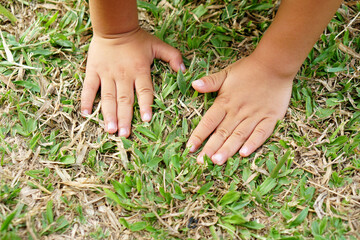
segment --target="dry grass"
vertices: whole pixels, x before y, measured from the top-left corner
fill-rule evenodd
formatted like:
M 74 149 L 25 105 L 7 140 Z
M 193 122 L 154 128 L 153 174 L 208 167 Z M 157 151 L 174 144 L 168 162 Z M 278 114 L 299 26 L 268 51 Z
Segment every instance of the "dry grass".
M 0 1 L 4 6 L 8 6 L 18 19 L 15 25 L 0 16 L 2 34 L 16 62 L 27 66 L 1 65 L 0 110 L 1 133 L 0 148 L 2 155 L 0 167 L 0 223 L 14 210 L 21 209 L 12 222 L 12 229 L 20 238 L 45 239 L 102 239 L 122 239 L 187 238 L 198 239 L 215 237 L 248 239 L 264 237 L 269 238 L 269 233 L 275 229 L 283 235 L 311 238 L 311 223 L 324 217 L 328 217 L 328 229 L 344 228 L 344 238 L 359 238 L 360 220 L 360 190 L 359 127 L 359 102 L 360 56 L 354 42 L 347 45 L 343 44 L 343 29 L 348 30 L 351 42 L 359 38 L 360 19 L 354 1 L 346 2 L 338 13 L 343 17 L 343 23 L 331 22 L 335 33 L 325 31 L 324 38 L 329 39 L 330 35 L 338 33 L 338 48 L 334 49 L 346 61 L 345 70 L 334 73 L 326 73 L 321 62 L 311 67 L 308 59 L 295 81 L 293 95 L 299 94 L 300 98 L 294 96 L 286 117 L 265 145 L 249 158 L 240 159 L 240 166 L 231 177 L 224 177 L 225 167 L 214 170 L 196 166 L 194 156 L 184 155 L 181 170 L 169 188 L 167 178 L 176 170 L 161 163 L 155 170 L 141 166 L 137 149 L 145 151 L 158 143 L 163 152 L 154 152 L 161 158 L 165 158 L 165 150 L 171 147 L 166 138 L 181 128 L 183 119 L 187 119 L 190 130 L 194 127 L 193 119 L 203 114 L 209 103 L 201 96 L 192 97 L 193 92 L 182 99 L 183 105 L 174 97 L 163 98 L 159 92 L 155 94 L 169 110 L 158 110 L 159 119 L 163 115 L 167 124 L 164 129 L 162 141 L 148 140 L 147 145 L 138 135 L 132 135 L 130 147 L 119 138 L 105 134 L 98 100 L 93 114 L 85 120 L 80 114 L 79 102 L 85 67 L 86 52 L 91 36 L 90 28 L 86 27 L 88 17 L 87 12 L 82 20 L 83 29 L 77 33 L 78 22 L 72 22 L 63 29 L 59 30 L 59 22 L 66 13 L 73 11 L 77 19 L 86 3 L 79 1 L 37 1 L 28 3 Z M 222 68 L 237 57 L 249 54 L 254 47 L 254 38 L 263 34 L 257 23 L 273 18 L 274 11 L 250 12 L 227 21 L 219 20 L 225 4 L 209 4 L 207 13 L 199 19 L 192 11 L 200 4 L 190 3 L 183 6 L 197 23 L 211 21 L 230 29 L 234 27 L 245 36 L 242 41 L 233 41 L 225 48 L 242 50 L 224 59 L 212 46 L 209 38 L 199 50 L 181 47 L 187 40 L 176 34 L 178 45 L 190 63 L 194 58 L 197 64 L 203 59 L 207 60 L 207 51 L 212 52 L 210 72 Z M 216 204 L 233 187 L 242 194 L 241 201 L 250 200 L 242 209 L 247 221 L 255 220 L 265 226 L 259 230 L 238 226 L 235 231 L 229 230 L 223 218 L 227 214 L 226 208 Z M 274 156 L 282 155 L 287 149 L 292 149 L 292 158 L 287 163 L 290 174 L 280 179 L 277 189 L 263 197 L 263 204 L 250 194 L 269 174 L 268 163 Z M 127 194 L 131 202 L 139 204 L 140 208 L 127 209 L 109 200 L 105 195 L 104 189 L 115 191 L 111 181 L 126 182 L 129 176 L 139 179 L 143 186 L 153 190 L 156 197 L 153 201 L 144 193 L 132 188 Z M 161 18 L 141 9 L 139 14 L 141 22 L 145 29 L 156 32 L 169 18 Z M 14 130 L 19 122 L 19 112 L 36 121 L 36 129 L 24 137 Z M 154 66 L 154 82 L 163 90 L 162 79 L 173 74 L 164 63 L 156 62 Z M 52 45 L 53 34 L 60 31 L 68 33 L 67 39 L 75 44 L 73 50 Z M 120 218 L 130 223 L 145 221 L 153 223 L 155 233 L 149 230 L 133 231 L 125 227 Z M 183 200 L 174 198 L 169 203 L 156 199 L 163 198 L 160 187 L 173 194 L 176 183 L 187 198 Z M 324 117 L 318 115 L 319 111 L 309 110 L 303 88 L 311 92 L 310 103 L 318 109 L 334 109 L 331 113 Z M 308 205 L 310 209 L 305 221 L 297 226 L 289 227 L 289 223 Z M 162 0 L 158 7 L 164 9 L 163 16 L 182 13 L 169 2 Z M 47 28 L 39 21 L 40 15 L 50 14 L 46 21 L 58 11 L 57 20 Z M 35 92 L 19 85 L 16 81 L 34 81 L 39 87 L 39 91 Z M 201 196 L 197 193 L 202 185 L 210 180 L 215 181 L 208 193 Z M 20 47 L 16 47 L 8 36 L 12 35 L 18 41 L 27 29 L 31 29 Z M 324 40 L 317 44 L 315 55 L 319 55 L 331 47 Z M 52 55 L 43 57 L 33 53 L 36 45 L 51 51 Z M 47 210 L 51 201 L 54 221 L 46 225 Z M 293 215 L 293 219 L 285 219 L 280 206 L 286 206 Z M 329 107 L 329 98 L 339 98 L 339 92 L 343 98 L 334 107 Z M 3 43 L 0 48 L 0 61 L 7 59 L 6 47 Z M 310 200 L 304 200 L 304 192 L 313 187 L 314 193 Z M 194 229 L 188 227 L 190 217 L 199 221 Z M 138 113 L 135 112 L 134 126 L 147 126 L 140 123 Z M 347 137 L 347 142 L 333 143 L 337 138 L 343 136 Z M 183 147 L 185 139 L 177 138 L 173 141 Z M 337 64 L 334 56 L 323 65 Z M 337 225 L 329 219 L 341 219 L 341 228 Z M 26 66 L 42 67 L 42 70 L 29 70 Z M 202 68 L 195 65 L 195 72 L 204 72 Z M 342 179 L 338 184 L 334 172 Z M 36 137 L 40 139 L 34 144 L 30 141 Z M 244 171 L 249 171 L 249 176 L 244 177 Z M 57 223 L 61 215 L 64 219 Z

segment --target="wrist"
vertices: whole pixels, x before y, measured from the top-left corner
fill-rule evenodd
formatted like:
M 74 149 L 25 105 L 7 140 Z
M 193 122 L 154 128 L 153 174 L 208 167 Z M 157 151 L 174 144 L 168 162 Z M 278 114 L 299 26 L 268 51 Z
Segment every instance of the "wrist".
M 94 37 L 98 37 L 104 39 L 121 39 L 121 38 L 125 39 L 130 37 L 133 35 L 134 35 L 141 30 L 141 28 L 138 24 L 136 25 L 135 25 L 131 28 L 126 29 L 126 31 L 118 32 L 108 32 L 98 31 L 98 30 L 94 28 L 93 33 Z
M 139 24 L 138 21 L 137 4 L 137 0 L 89 0 L 90 10 L 90 17 L 94 32 L 96 35 L 107 38 L 111 38 L 117 35 L 130 32 L 138 28 Z
M 275 46 L 267 45 L 259 43 L 259 45 L 249 57 L 250 57 L 256 61 L 261 65 L 279 76 L 286 78 L 293 78 L 296 74 L 303 63 L 304 59 L 294 56 L 290 56 L 285 50 L 280 47 L 276 48 Z

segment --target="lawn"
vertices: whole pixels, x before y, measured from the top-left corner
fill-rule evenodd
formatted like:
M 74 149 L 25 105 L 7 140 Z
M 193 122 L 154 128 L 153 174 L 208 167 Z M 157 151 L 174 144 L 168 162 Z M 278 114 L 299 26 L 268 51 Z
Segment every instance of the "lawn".
M 360 239 L 360 30 L 360 3 L 356 1 L 345 1 L 312 50 L 295 78 L 291 101 L 285 118 L 277 124 L 273 134 L 262 147 L 245 159 L 237 154 L 222 166 L 213 165 L 207 158 L 204 165 L 196 164 L 196 154 L 190 154 L 185 145 L 189 136 L 214 101 L 216 94 L 201 94 L 191 89 L 191 82 L 207 74 L 218 71 L 235 61 L 250 54 L 274 17 L 279 1 L 268 0 L 216 1 L 158 0 L 138 1 L 140 25 L 145 29 L 181 51 L 188 71 L 176 74 L 167 63 L 156 60 L 151 68 L 155 92 L 154 117 L 150 123 L 143 123 L 135 102 L 132 134 L 129 140 L 105 133 L 98 97 L 91 117 L 83 118 L 80 113 L 80 95 L 85 74 L 86 56 L 92 34 L 87 2 L 79 0 L 0 0 L 0 53 L 0 239 L 262 239 Z

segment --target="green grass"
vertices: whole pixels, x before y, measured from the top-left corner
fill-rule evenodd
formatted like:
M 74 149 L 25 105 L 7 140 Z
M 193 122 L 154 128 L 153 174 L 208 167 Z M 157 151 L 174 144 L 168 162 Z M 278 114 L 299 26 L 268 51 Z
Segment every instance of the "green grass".
M 6 9 L 14 11 L 17 21 L 15 26 L 4 16 L 0 16 L 3 39 L 0 43 L 0 239 L 78 238 L 83 239 L 207 239 L 358 239 L 360 200 L 359 180 L 360 160 L 360 111 L 359 56 L 360 48 L 359 19 L 360 4 L 348 1 L 343 4 L 305 61 L 294 81 L 293 93 L 288 113 L 283 121 L 279 122 L 272 136 L 258 151 L 245 159 L 236 155 L 223 166 L 213 165 L 208 158 L 205 165 L 196 165 L 196 155 L 189 154 L 185 144 L 190 134 L 214 100 L 217 94 L 199 94 L 190 87 L 192 81 L 223 68 L 235 60 L 250 54 L 271 22 L 275 11 L 275 3 L 271 1 L 202 1 L 170 0 L 163 4 L 156 0 L 138 2 L 141 25 L 161 39 L 181 50 L 188 72 L 175 74 L 164 62 L 156 60 L 152 68 L 155 95 L 153 120 L 148 124 L 141 121 L 138 107 L 135 103 L 132 136 L 127 140 L 106 134 L 102 128 L 103 120 L 96 100 L 94 117 L 88 120 L 82 118 L 79 111 L 81 90 L 84 77 L 85 59 L 91 37 L 91 31 L 87 3 L 79 0 L 47 1 L 21 1 L 0 1 Z

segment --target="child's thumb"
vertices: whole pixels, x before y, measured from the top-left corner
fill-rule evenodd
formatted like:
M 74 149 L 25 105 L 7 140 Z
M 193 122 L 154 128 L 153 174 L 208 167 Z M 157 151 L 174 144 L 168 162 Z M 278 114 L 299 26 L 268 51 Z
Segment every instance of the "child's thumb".
M 192 85 L 194 89 L 201 93 L 214 92 L 218 91 L 222 85 L 227 75 L 226 70 L 225 70 L 220 71 L 220 72 L 203 77 L 200 79 L 192 82 Z
M 155 58 L 160 59 L 164 61 L 169 63 L 172 69 L 177 72 L 181 69 L 183 73 L 184 71 L 185 73 L 185 65 L 184 65 L 181 53 L 179 50 L 159 40 L 154 46 Z

